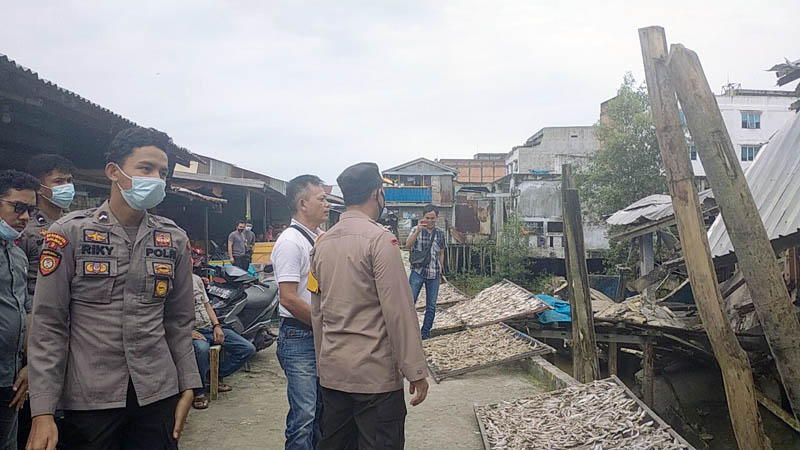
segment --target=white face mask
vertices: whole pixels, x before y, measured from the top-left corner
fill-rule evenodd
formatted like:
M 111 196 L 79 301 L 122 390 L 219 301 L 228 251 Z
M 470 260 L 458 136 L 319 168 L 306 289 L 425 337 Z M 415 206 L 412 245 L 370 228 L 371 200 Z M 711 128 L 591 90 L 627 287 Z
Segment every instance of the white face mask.
M 146 210 L 154 207 L 161 203 L 166 195 L 166 181 L 160 178 L 144 177 L 136 176 L 130 178 L 120 167 L 119 170 L 123 175 L 132 180 L 132 187 L 128 190 L 124 190 L 117 184 L 124 199 L 133 210 Z

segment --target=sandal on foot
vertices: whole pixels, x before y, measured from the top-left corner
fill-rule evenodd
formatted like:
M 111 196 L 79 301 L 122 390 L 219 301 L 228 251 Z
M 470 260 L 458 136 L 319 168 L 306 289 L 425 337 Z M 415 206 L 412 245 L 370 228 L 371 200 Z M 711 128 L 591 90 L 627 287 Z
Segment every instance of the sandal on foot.
M 207 394 L 201 394 L 194 397 L 193 406 L 196 409 L 207 409 L 209 406 L 209 398 Z
M 218 392 L 228 392 L 232 391 L 233 388 L 230 386 L 226 384 L 222 384 L 222 383 L 218 385 Z

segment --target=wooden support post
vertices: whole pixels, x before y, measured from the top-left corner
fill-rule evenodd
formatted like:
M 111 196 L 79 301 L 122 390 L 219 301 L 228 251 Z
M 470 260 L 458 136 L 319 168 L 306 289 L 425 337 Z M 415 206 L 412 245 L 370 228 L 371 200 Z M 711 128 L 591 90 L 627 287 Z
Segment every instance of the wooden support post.
M 654 268 L 654 255 L 653 232 L 642 235 L 639 237 L 640 247 L 640 278 L 651 272 Z
M 219 381 L 219 367 L 221 347 L 220 345 L 212 345 L 210 348 L 210 359 L 209 363 L 210 371 L 209 377 L 210 389 L 210 400 L 216 400 L 218 395 Z
M 668 68 L 683 109 L 688 127 L 697 146 L 698 152 L 724 221 L 731 225 L 726 228 L 761 324 L 796 419 L 800 414 L 800 322 L 791 301 L 767 233 L 732 144 L 715 98 L 707 82 L 697 54 L 680 45 L 672 45 L 669 57 Z
M 206 255 L 210 257 L 210 251 L 211 253 L 209 238 L 209 229 L 208 210 L 208 206 L 205 206 L 204 211 L 204 242 Z
M 655 351 L 654 340 L 652 337 L 648 337 L 643 349 L 643 358 L 642 363 L 643 367 L 642 390 L 645 404 L 654 409 L 654 369 Z
M 619 281 L 614 299 L 613 299 L 616 303 L 620 303 L 624 301 L 626 292 L 628 277 L 631 272 L 630 268 L 623 265 L 617 265 L 616 269 L 619 276 Z
M 246 218 L 251 219 L 251 191 L 247 188 L 245 192 L 246 194 Z
M 618 344 L 615 342 L 609 342 L 608 347 L 608 369 L 609 375 L 618 375 L 618 355 L 619 353 L 618 348 Z
M 640 41 L 651 108 L 664 167 L 692 289 L 697 307 L 722 373 L 731 420 L 739 448 L 748 449 L 767 449 L 769 445 L 762 427 L 755 396 L 755 389 L 749 361 L 738 341 L 724 310 L 722 297 L 716 277 L 688 153 L 686 140 L 673 87 L 668 76 L 666 64 L 667 48 L 665 33 L 662 27 L 647 27 L 639 30 Z
M 776 416 L 797 432 L 800 433 L 800 426 L 791 414 L 787 412 L 779 405 L 767 397 L 760 391 L 756 391 L 757 401 Z
M 568 265 L 567 276 L 571 308 L 573 339 L 573 376 L 580 382 L 589 382 L 600 378 L 600 374 L 594 326 L 594 320 L 592 311 L 584 246 L 584 241 L 580 203 L 577 189 L 568 188 L 562 192 L 562 205 L 563 209 L 562 218 L 564 225 L 564 237 L 567 243 L 566 248 L 568 255 L 566 259 Z M 562 169 L 562 186 L 568 186 L 572 185 L 570 165 L 564 165 Z M 565 177 L 569 179 L 563 181 Z

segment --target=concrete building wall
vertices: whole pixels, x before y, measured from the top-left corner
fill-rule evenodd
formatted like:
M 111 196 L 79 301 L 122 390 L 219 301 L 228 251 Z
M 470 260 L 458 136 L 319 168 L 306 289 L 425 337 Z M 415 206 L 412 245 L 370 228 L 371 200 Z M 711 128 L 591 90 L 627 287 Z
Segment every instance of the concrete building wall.
M 732 142 L 737 159 L 745 171 L 751 165 L 753 161 L 741 161 L 741 146 L 752 146 L 759 147 L 766 143 L 789 119 L 793 118 L 796 114 L 788 108 L 797 98 L 782 91 L 759 91 L 743 89 L 729 89 L 724 93 L 716 96 L 721 113 Z M 742 111 L 760 113 L 760 129 L 742 128 Z M 696 176 L 705 176 L 705 172 L 702 166 L 699 155 L 691 163 Z
M 552 127 L 544 128 L 527 140 L 525 145 L 513 148 L 506 160 L 507 171 L 510 167 L 513 173 L 530 173 L 536 171 L 544 171 L 557 174 L 561 174 L 561 163 L 584 164 L 587 158 L 600 149 L 600 145 L 594 134 L 594 126 L 580 126 L 578 127 Z

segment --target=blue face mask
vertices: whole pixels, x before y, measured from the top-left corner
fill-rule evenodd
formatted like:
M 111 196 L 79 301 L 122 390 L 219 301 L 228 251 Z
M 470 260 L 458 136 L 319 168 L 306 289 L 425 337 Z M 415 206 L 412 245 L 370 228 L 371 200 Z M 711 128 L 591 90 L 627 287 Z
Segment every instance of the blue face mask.
M 18 239 L 21 235 L 21 233 L 7 224 L 4 220 L 0 219 L 0 239 L 8 241 L 12 241 Z
M 146 210 L 154 207 L 161 203 L 165 197 L 166 181 L 160 178 L 145 177 L 135 176 L 130 178 L 120 167 L 120 172 L 127 177 L 132 180 L 132 187 L 128 190 L 124 190 L 117 184 L 124 199 L 133 210 Z
M 67 184 L 50 187 L 52 194 L 50 198 L 45 197 L 56 206 L 65 209 L 69 207 L 74 199 L 75 193 L 74 185 L 70 183 Z

